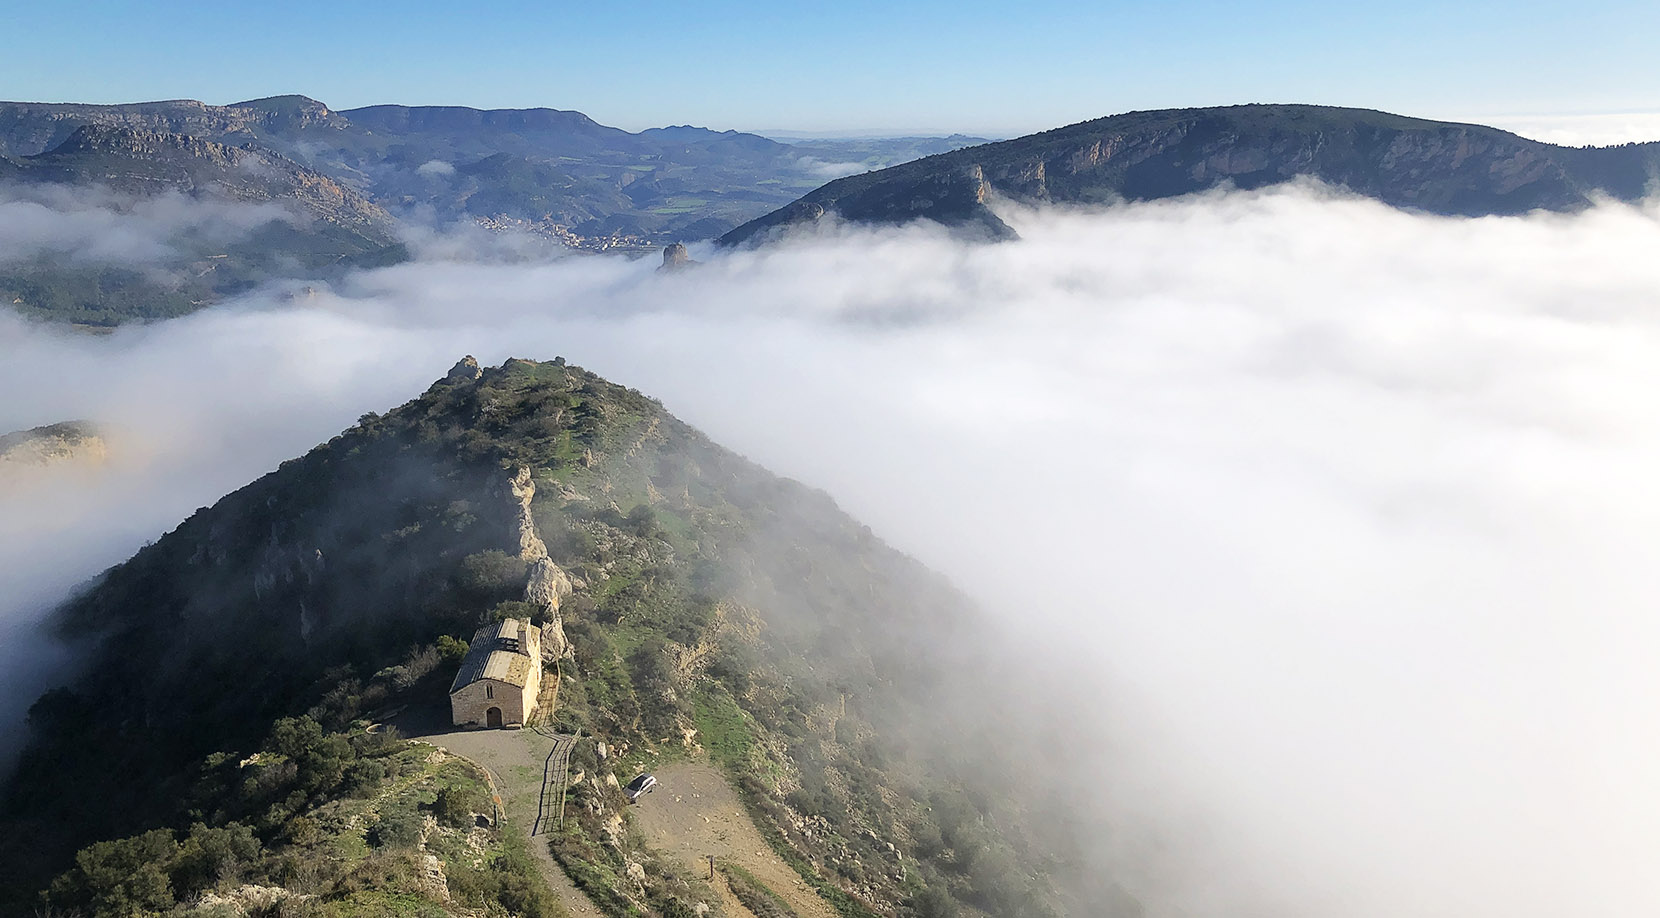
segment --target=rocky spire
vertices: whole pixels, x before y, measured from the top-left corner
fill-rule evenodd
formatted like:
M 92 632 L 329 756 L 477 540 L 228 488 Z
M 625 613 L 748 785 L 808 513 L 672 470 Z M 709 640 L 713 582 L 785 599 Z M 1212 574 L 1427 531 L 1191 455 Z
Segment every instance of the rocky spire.
M 666 246 L 663 251 L 663 264 L 658 268 L 659 272 L 672 272 L 684 269 L 697 263 L 690 258 L 686 245 L 677 242 Z

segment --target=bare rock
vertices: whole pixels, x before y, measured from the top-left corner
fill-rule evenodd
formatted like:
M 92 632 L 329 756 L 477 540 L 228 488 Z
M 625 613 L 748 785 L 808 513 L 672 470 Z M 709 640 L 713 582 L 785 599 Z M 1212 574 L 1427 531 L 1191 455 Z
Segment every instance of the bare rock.
M 683 244 L 678 242 L 666 246 L 663 251 L 663 264 L 658 268 L 659 273 L 680 271 L 698 264 L 690 258 L 687 247 Z
M 445 381 L 452 382 L 464 382 L 478 380 L 482 375 L 482 370 L 477 360 L 471 355 L 467 355 L 454 365 L 445 377 Z

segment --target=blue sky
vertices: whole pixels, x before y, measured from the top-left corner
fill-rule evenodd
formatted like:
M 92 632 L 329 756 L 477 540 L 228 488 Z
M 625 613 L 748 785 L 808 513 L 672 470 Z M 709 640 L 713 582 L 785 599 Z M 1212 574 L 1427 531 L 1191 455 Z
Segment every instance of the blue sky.
M 1334 4 L 1284 0 L 1251 4 L 1189 0 L 1167 3 L 842 2 L 837 4 L 642 2 L 626 5 L 501 2 L 478 4 L 415 2 L 151 3 L 0 0 L 0 33 L 9 36 L 0 66 L 0 99 L 109 102 L 188 97 L 216 103 L 296 91 L 341 108 L 384 102 L 576 109 L 630 130 L 676 122 L 740 129 L 846 130 L 868 128 L 1017 134 L 1125 110 L 1259 101 L 1345 104 L 1441 117 L 1660 111 L 1660 2 L 1623 0 L 1582 3 L 1509 2 Z

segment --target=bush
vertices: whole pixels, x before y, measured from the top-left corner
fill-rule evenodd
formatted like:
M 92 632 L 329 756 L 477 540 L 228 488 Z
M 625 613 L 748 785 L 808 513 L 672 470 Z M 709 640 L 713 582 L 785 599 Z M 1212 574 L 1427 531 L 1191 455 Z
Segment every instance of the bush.
M 410 810 L 389 808 L 381 813 L 381 817 L 368 834 L 370 843 L 378 848 L 402 849 L 414 847 L 420 843 L 423 820 L 417 812 Z
M 496 605 L 492 610 L 489 617 L 492 622 L 499 622 L 511 619 L 525 620 L 534 624 L 540 624 L 537 620 L 545 618 L 542 607 L 531 603 L 516 600 L 502 602 Z
M 498 550 L 488 550 L 471 555 L 462 560 L 457 584 L 467 605 L 475 607 L 489 607 L 522 594 L 529 568 L 524 561 Z
M 126 916 L 169 910 L 176 904 L 169 870 L 180 849 L 171 831 L 158 829 L 128 838 L 97 843 L 82 850 L 76 855 L 76 867 L 53 882 L 48 898 L 55 907 L 72 910 L 81 909 L 100 915 Z
M 650 505 L 642 503 L 632 508 L 625 516 L 626 530 L 642 538 L 651 537 L 659 532 L 656 512 Z
M 736 637 L 726 636 L 721 639 L 708 665 L 708 674 L 723 684 L 734 697 L 742 697 L 749 689 L 753 682 L 753 674 L 761 665 L 758 655 L 753 648 Z
M 433 805 L 433 814 L 439 824 L 453 828 L 467 828 L 474 824 L 474 815 L 484 809 L 484 802 L 479 794 L 469 789 L 454 787 L 445 787 L 440 790 Z
M 182 895 L 188 895 L 210 887 L 222 880 L 238 880 L 258 862 L 262 854 L 261 844 L 250 828 L 234 822 L 220 828 L 211 828 L 199 822 L 193 824 L 178 854 L 172 873 L 174 887 Z
M 910 913 L 916 918 L 949 918 L 958 914 L 959 908 L 951 896 L 937 887 L 929 886 L 913 896 L 909 904 Z
M 435 646 L 442 665 L 446 667 L 458 666 L 469 650 L 469 642 L 447 635 L 443 635 L 438 638 Z

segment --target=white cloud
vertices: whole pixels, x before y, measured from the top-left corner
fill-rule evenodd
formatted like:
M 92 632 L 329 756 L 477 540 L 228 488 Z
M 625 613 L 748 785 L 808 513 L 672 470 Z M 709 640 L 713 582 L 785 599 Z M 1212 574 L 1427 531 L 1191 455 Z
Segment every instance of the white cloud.
M 175 257 L 186 240 L 209 240 L 218 244 L 239 242 L 258 228 L 274 221 L 296 221 L 296 216 L 278 203 L 255 204 L 208 198 L 192 198 L 173 192 L 137 200 L 102 189 L 45 184 L 37 185 L 0 185 L 0 267 L 45 256 L 91 263 L 146 266 Z
M 448 162 L 434 159 L 428 161 L 417 167 L 416 173 L 424 177 L 452 176 L 456 171 L 454 166 Z
M 1490 116 L 1472 120 L 1517 133 L 1533 139 L 1568 146 L 1603 146 L 1660 141 L 1660 112 L 1627 112 L 1629 113 Z
M 104 482 L 0 508 L 0 564 L 26 596 L 45 597 L 355 419 L 412 397 L 460 356 L 567 358 L 648 393 L 731 448 L 828 491 L 896 545 L 945 571 L 1009 622 L 1011 651 L 1040 659 L 1075 730 L 1058 754 L 1076 762 L 1078 811 L 1103 823 L 1101 860 L 1128 877 L 1156 915 L 1638 915 L 1660 911 L 1660 791 L 1660 667 L 1659 568 L 1660 468 L 1660 212 L 1612 204 L 1580 215 L 1464 220 L 1415 216 L 1303 187 L 1083 211 L 1008 213 L 1021 241 L 969 247 L 928 229 L 839 230 L 657 276 L 654 262 L 582 257 L 519 266 L 426 261 L 373 272 L 300 308 L 249 303 L 93 339 L 0 322 L 1 430 L 77 416 L 118 425 L 135 444 Z
M 867 172 L 870 168 L 866 163 L 854 161 L 838 162 L 825 160 L 811 156 L 799 156 L 794 164 L 810 177 L 825 182 L 851 175 Z

